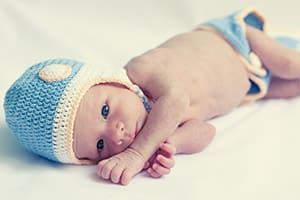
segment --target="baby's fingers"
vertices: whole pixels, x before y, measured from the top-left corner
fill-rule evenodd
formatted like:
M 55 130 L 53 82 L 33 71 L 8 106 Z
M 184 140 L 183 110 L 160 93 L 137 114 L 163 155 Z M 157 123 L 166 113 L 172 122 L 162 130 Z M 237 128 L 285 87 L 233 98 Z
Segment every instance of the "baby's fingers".
M 150 162 L 148 160 L 144 165 L 143 169 L 146 169 L 150 167 Z
M 159 177 L 163 176 L 155 171 L 154 171 L 151 167 L 147 169 L 148 174 L 152 177 L 155 178 L 161 178 Z
M 175 163 L 175 159 L 174 161 L 173 156 L 172 158 L 168 158 L 162 155 L 157 155 L 156 162 L 158 164 L 162 166 L 162 167 L 169 168 L 169 169 L 173 167 L 174 167 Z
M 162 153 L 164 155 L 168 157 L 170 157 L 176 153 L 176 147 L 173 145 L 169 143 L 162 143 L 160 146 L 160 150 Z
M 160 165 L 156 163 L 152 165 L 152 167 L 147 170 L 150 175 L 155 178 L 158 178 L 164 175 L 165 175 L 169 174 L 171 170 Z

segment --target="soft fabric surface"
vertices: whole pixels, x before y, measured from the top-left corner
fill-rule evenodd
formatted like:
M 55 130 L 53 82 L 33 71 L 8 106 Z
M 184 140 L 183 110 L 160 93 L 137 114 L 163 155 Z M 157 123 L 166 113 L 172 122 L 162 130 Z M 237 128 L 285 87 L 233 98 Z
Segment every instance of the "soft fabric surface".
M 56 164 L 29 153 L 11 136 L 4 119 L 3 105 L 0 110 L 0 192 L 0 199 L 21 199 L 25 200 L 44 199 L 120 199 L 181 199 L 270 199 L 274 200 L 285 199 L 300 199 L 300 163 L 299 159 L 300 147 L 300 98 L 289 100 L 274 100 L 262 101 L 239 108 L 225 116 L 211 121 L 218 128 L 215 140 L 204 152 L 194 155 L 184 155 L 176 156 L 176 165 L 171 174 L 160 179 L 152 179 L 142 172 L 127 187 L 111 184 L 96 177 L 94 166 L 77 166 Z M 256 7 L 264 13 L 274 31 L 281 32 L 300 33 L 300 19 L 299 8 L 300 4 L 297 0 L 275 1 L 271 2 L 266 0 L 238 1 L 233 0 L 221 1 L 188 0 L 182 1 L 163 0 L 142 1 L 136 0 L 123 1 L 109 0 L 89 1 L 63 0 L 41 1 L 1 0 L 0 5 L 0 100 L 1 106 L 6 91 L 16 78 L 29 66 L 39 61 L 51 58 L 70 58 L 110 66 L 124 66 L 129 59 L 159 44 L 175 34 L 189 30 L 208 19 L 226 15 L 238 9 L 249 6 Z

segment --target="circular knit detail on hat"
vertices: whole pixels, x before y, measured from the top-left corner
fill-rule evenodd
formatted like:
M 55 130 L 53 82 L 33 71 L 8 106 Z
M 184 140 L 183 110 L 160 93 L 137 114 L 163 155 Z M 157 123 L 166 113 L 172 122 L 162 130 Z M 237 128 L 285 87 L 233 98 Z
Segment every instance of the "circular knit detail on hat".
M 70 76 L 72 70 L 71 66 L 63 64 L 50 64 L 52 65 L 45 66 L 39 73 L 39 77 L 43 80 L 48 82 L 52 82 L 62 80 Z
M 15 82 L 6 93 L 4 105 L 7 124 L 11 129 L 14 136 L 16 136 L 17 140 L 29 150 L 50 160 L 59 161 L 53 149 L 55 145 L 53 139 L 53 120 L 56 113 L 57 107 L 68 83 L 74 78 L 83 64 L 72 60 L 64 59 L 51 59 L 46 61 L 38 63 L 27 69 L 21 77 L 15 81 Z M 39 72 L 47 66 L 52 66 L 55 65 L 66 65 L 72 68 L 70 76 L 60 81 L 49 82 L 42 80 L 39 76 Z

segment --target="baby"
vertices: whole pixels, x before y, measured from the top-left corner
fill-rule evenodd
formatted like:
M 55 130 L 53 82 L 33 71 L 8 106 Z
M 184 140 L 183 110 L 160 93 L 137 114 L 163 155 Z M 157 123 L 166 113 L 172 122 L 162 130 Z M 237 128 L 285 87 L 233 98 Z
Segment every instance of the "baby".
M 292 38 L 284 37 L 274 39 L 265 34 L 265 19 L 254 9 L 244 9 L 229 16 L 204 23 L 192 31 L 178 35 L 128 62 L 125 68 L 94 67 L 77 61 L 65 59 L 56 59 L 38 63 L 27 70 L 9 89 L 5 98 L 5 110 L 7 123 L 16 137 L 27 149 L 51 160 L 65 163 L 86 164 L 98 164 L 97 171 L 98 175 L 115 183 L 126 184 L 145 167 L 152 178 L 168 174 L 174 165 L 174 153 L 195 153 L 204 149 L 211 141 L 215 134 L 215 128 L 206 121 L 229 112 L 237 106 L 263 98 L 290 98 L 300 95 L 300 53 L 294 50 L 300 43 Z

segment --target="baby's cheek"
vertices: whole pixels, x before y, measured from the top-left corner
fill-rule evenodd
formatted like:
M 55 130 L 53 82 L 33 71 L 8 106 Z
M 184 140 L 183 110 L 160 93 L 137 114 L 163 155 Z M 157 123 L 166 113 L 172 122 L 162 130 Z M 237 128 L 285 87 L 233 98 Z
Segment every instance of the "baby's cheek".
M 111 157 L 122 152 L 128 147 L 129 147 L 130 144 L 125 145 L 125 144 L 123 145 L 113 145 L 113 149 L 112 147 L 109 153 L 108 152 L 107 158 L 110 157 Z

